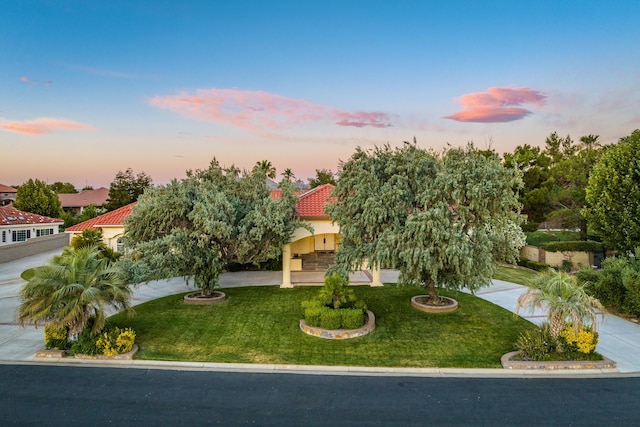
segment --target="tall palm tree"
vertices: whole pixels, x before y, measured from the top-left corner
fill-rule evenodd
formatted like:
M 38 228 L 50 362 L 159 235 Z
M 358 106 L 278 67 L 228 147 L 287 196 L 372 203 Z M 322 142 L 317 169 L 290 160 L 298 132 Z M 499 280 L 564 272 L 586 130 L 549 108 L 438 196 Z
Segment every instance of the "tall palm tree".
M 552 337 L 558 338 L 569 321 L 577 331 L 589 321 L 593 329 L 597 329 L 597 315 L 606 313 L 604 306 L 595 298 L 587 294 L 583 287 L 576 282 L 575 278 L 565 273 L 550 269 L 547 273 L 539 276 L 534 281 L 533 286 L 522 294 L 518 299 L 516 314 L 519 314 L 520 310 L 537 308 L 548 309 L 547 318 L 550 325 Z
M 78 249 L 66 247 L 61 255 L 55 257 L 44 266 L 36 269 L 34 276 L 23 287 L 21 291 L 22 302 L 19 308 L 18 320 L 21 325 L 32 322 L 36 324 L 55 321 L 69 326 L 69 337 L 75 337 L 83 331 L 90 317 L 96 317 L 91 332 L 92 336 L 103 329 L 106 323 L 105 308 L 112 307 L 118 310 L 132 311 L 130 304 L 131 290 L 121 277 L 118 270 L 110 264 L 109 260 L 101 256 L 98 247 L 88 246 Z
M 265 174 L 268 178 L 275 179 L 276 175 L 276 170 L 275 168 L 270 161 L 266 160 L 261 160 L 263 161 L 258 161 L 254 167 L 254 169 L 256 169 L 260 172 Z
M 290 181 L 294 180 L 295 176 L 293 172 L 290 168 L 286 168 L 281 175 L 282 175 L 284 180 L 289 181 Z
M 581 144 L 580 142 L 580 148 L 585 150 L 590 151 L 597 148 L 601 146 L 599 139 L 599 137 L 601 136 L 591 134 L 580 137 Z

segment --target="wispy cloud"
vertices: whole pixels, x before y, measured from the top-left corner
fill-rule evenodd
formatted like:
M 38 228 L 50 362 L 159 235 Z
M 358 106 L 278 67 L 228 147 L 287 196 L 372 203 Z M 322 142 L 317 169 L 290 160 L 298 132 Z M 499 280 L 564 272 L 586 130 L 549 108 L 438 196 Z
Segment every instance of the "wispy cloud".
M 64 130 L 73 130 L 90 129 L 91 126 L 73 121 L 69 120 L 54 118 L 37 118 L 32 120 L 18 121 L 10 121 L 0 118 L 0 130 L 30 135 L 39 135 Z
M 19 80 L 27 84 L 32 87 L 41 84 L 47 87 L 51 86 L 54 83 L 50 80 L 42 81 L 34 79 L 32 79 L 26 76 L 22 76 Z
M 150 77 L 142 76 L 137 74 L 120 71 L 116 70 L 94 67 L 80 65 L 70 64 L 65 64 L 66 67 L 72 71 L 98 76 L 105 77 L 121 79 L 132 80 L 145 80 L 150 79 Z
M 486 123 L 501 122 L 508 122 L 521 119 L 532 113 L 532 112 L 519 106 L 523 104 L 532 104 L 540 106 L 544 105 L 547 96 L 542 92 L 524 87 L 491 87 L 486 92 L 465 94 L 459 98 L 459 102 L 463 110 L 443 118 L 464 122 L 482 122 Z
M 391 126 L 389 114 L 381 112 L 348 112 L 333 107 L 317 104 L 304 100 L 290 98 L 264 91 L 251 91 L 235 89 L 199 89 L 192 93 L 185 92 L 175 95 L 153 97 L 149 102 L 151 106 L 169 110 L 191 119 L 226 124 L 260 133 L 264 129 L 275 130 L 310 122 L 331 121 L 340 126 L 384 128 Z

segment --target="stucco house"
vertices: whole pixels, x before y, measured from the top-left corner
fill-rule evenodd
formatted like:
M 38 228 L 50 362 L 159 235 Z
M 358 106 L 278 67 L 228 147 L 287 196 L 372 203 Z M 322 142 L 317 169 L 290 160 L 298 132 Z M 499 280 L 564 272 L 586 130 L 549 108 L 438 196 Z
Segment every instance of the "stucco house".
M 124 221 L 131 213 L 132 208 L 136 203 L 132 203 L 104 214 L 67 228 L 65 232 L 69 234 L 70 241 L 76 234 L 80 234 L 83 230 L 92 228 L 100 230 L 103 235 L 103 242 L 110 248 L 119 252 L 123 252 L 122 243 L 122 238 L 124 234 Z
M 64 211 L 77 215 L 81 214 L 82 212 L 87 206 L 92 205 L 99 207 L 106 203 L 109 198 L 109 188 L 101 187 L 94 190 L 84 190 L 79 193 L 65 194 L 57 194 Z
M 338 226 L 332 222 L 325 210 L 326 205 L 331 202 L 334 186 L 330 184 L 325 184 L 299 194 L 297 205 L 299 217 L 313 228 L 313 234 L 305 228 L 296 229 L 289 243 L 282 248 L 282 287 L 293 287 L 291 276 L 292 272 L 307 271 L 325 271 L 329 265 L 333 263 L 335 256 L 340 244 L 341 235 Z M 64 231 L 71 234 L 70 238 L 88 228 L 95 228 L 102 231 L 105 244 L 118 252 L 122 252 L 121 239 L 124 233 L 124 221 L 130 214 L 135 203 L 131 204 L 68 228 Z M 374 268 L 371 271 L 371 286 L 381 286 L 380 269 Z M 280 198 L 280 190 L 271 190 L 271 198 Z
M 60 226 L 64 224 L 63 220 L 22 211 L 16 209 L 11 206 L 2 206 L 0 209 L 0 245 L 7 245 L 20 242 L 24 242 L 30 239 L 38 237 L 51 235 L 59 233 Z
M 0 183 L 0 206 L 5 206 L 13 203 L 16 201 L 17 189 Z

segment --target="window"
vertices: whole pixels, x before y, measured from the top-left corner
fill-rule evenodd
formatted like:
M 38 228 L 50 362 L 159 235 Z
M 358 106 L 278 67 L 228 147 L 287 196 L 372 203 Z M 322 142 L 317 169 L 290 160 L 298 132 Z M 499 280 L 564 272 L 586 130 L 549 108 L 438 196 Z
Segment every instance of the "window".
M 40 229 L 36 230 L 36 237 L 51 235 L 53 234 L 53 230 L 52 228 L 50 229 Z
M 2 243 L 6 243 L 6 232 L 4 229 L 2 232 Z
M 30 230 L 15 230 L 13 231 L 12 232 L 12 238 L 13 242 L 23 242 L 30 238 L 31 238 L 31 234 Z

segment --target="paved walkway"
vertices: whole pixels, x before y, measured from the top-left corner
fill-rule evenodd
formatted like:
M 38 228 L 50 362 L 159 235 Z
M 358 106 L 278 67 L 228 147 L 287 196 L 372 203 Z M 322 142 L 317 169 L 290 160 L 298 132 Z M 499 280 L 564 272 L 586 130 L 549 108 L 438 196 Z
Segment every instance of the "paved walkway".
M 22 328 L 15 323 L 16 312 L 19 305 L 19 292 L 24 282 L 20 277 L 21 272 L 29 268 L 41 265 L 60 251 L 53 251 L 25 258 L 8 263 L 0 264 L 0 362 L 21 361 L 34 361 L 34 352 L 43 347 L 43 328 L 26 327 Z M 599 327 L 600 340 L 598 346 L 598 351 L 605 356 L 617 362 L 619 372 L 640 374 L 640 325 L 610 315 L 606 317 Z M 322 367 L 323 372 L 335 374 L 359 374 L 446 375 L 450 376 L 471 374 L 478 375 L 532 375 L 532 372 L 513 372 L 498 370 L 428 369 L 383 369 L 352 367 Z M 182 278 L 168 279 L 135 286 L 132 303 L 136 305 L 149 300 L 172 294 L 191 291 L 195 288 L 187 286 Z M 478 296 L 511 311 L 515 310 L 517 298 L 525 290 L 524 286 L 498 280 L 494 280 L 493 285 L 476 292 Z M 220 281 L 222 288 L 246 286 L 263 286 L 281 284 L 281 272 L 238 272 L 222 274 Z M 235 364 L 192 363 L 179 365 L 185 367 L 234 371 L 247 369 L 247 365 Z M 293 281 L 301 285 L 322 280 L 322 273 L 309 273 L 292 277 Z M 141 367 L 161 367 L 174 370 L 178 365 L 160 361 L 133 361 Z M 383 270 L 380 277 L 384 283 L 396 283 L 398 278 L 398 272 L 391 270 Z M 539 325 L 544 319 L 544 312 L 524 313 L 523 317 Z M 280 368 L 274 365 L 252 365 L 252 370 L 259 372 L 271 372 Z M 296 366 L 295 370 L 300 373 L 319 372 L 315 367 Z M 351 277 L 353 283 L 366 282 L 366 275 L 359 273 Z M 569 375 L 566 371 L 558 374 Z

